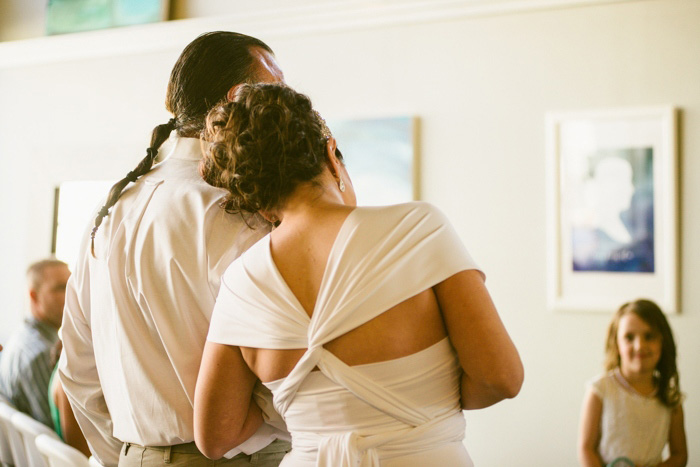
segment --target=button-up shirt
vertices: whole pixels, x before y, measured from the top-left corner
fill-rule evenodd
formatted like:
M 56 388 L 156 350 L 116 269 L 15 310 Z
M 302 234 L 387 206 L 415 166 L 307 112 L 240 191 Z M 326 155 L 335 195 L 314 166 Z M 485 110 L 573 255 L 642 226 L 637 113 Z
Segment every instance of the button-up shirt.
M 193 408 L 195 384 L 211 315 L 220 284 L 220 278 L 227 266 L 269 230 L 260 223 L 252 230 L 239 216 L 226 213 L 220 206 L 225 191 L 206 185 L 197 171 L 201 156 L 200 139 L 176 138 L 174 148 L 164 161 L 125 190 L 98 230 L 95 239 L 95 258 L 90 253 L 89 230 L 85 235 L 78 260 L 67 286 L 66 305 L 61 333 L 64 348 L 59 367 L 61 379 L 78 421 L 96 457 L 106 465 L 116 465 L 122 441 L 151 447 L 193 442 Z M 264 423 L 259 432 L 228 455 L 239 452 L 254 453 L 277 438 L 289 437 Z
M 53 368 L 51 364 L 51 353 L 58 339 L 57 330 L 50 325 L 28 317 L 17 331 L 13 334 L 0 355 L 0 393 L 10 400 L 16 408 L 48 426 L 53 427 L 48 400 L 48 390 L 49 382 Z

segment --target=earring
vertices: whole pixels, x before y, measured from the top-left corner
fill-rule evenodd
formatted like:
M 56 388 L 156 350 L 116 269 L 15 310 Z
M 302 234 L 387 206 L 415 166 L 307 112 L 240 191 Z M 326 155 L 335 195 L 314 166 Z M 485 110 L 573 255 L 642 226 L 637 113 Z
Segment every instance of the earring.
M 339 179 L 338 185 L 341 192 L 345 192 L 345 189 L 346 191 L 345 185 L 342 179 Z

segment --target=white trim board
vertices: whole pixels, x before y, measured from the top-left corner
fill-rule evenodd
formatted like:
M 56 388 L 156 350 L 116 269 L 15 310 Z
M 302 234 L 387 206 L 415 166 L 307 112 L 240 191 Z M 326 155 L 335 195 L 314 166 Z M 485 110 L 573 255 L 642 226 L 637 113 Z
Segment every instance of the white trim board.
M 0 43 L 0 69 L 16 68 L 51 63 L 157 52 L 169 50 L 179 50 L 202 32 L 217 30 L 234 30 L 270 39 L 278 37 L 291 37 L 308 34 L 326 33 L 371 28 L 510 14 L 555 9 L 591 6 L 605 4 L 638 2 L 647 0 L 433 0 L 429 1 L 389 0 L 379 4 L 364 0 L 346 0 L 302 6 L 279 8 L 240 15 L 231 15 L 179 20 L 71 34 Z

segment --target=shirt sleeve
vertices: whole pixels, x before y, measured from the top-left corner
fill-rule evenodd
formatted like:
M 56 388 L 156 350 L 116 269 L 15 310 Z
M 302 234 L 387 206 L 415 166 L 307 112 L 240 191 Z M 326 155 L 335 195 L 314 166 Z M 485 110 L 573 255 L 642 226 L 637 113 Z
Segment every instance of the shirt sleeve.
M 481 275 L 483 280 L 487 280 L 484 272 L 475 261 L 464 244 L 455 228 L 447 217 L 440 209 L 433 205 L 426 202 L 413 202 L 418 212 L 425 211 L 426 218 L 431 219 L 439 233 L 439 239 L 432 242 L 436 249 L 431 253 L 433 256 L 433 261 L 444 264 L 447 269 L 451 268 L 453 272 L 459 272 L 465 270 L 475 270 Z
M 602 401 L 606 394 L 606 380 L 605 375 L 600 375 L 590 380 L 585 385 Z
M 244 220 L 239 214 L 230 214 L 216 204 L 213 215 L 214 219 L 208 227 L 207 252 L 209 283 L 213 300 L 218 296 L 222 277 L 231 263 L 254 244 L 270 232 L 270 225 L 259 216 L 253 215 Z
M 108 467 L 117 465 L 122 444 L 119 440 L 113 437 L 112 421 L 102 391 L 96 364 L 91 331 L 89 321 L 86 317 L 86 308 L 89 308 L 89 297 L 81 297 L 81 293 L 85 295 L 89 294 L 89 288 L 85 286 L 88 271 L 76 271 L 69 280 L 67 286 L 63 322 L 61 330 L 61 338 L 63 342 L 63 349 L 59 365 L 59 377 L 76 419 L 87 441 L 91 451 L 98 461 Z

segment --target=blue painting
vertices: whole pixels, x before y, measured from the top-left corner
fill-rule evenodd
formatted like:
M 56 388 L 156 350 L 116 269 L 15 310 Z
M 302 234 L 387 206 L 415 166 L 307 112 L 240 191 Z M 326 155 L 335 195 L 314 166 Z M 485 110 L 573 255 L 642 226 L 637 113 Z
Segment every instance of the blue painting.
M 596 151 L 588 156 L 576 190 L 572 195 L 573 206 L 572 237 L 573 269 L 577 271 L 638 272 L 653 273 L 655 269 L 654 258 L 654 224 L 653 147 L 644 147 Z
M 338 147 L 342 154 L 356 193 L 358 205 L 386 205 L 406 202 L 416 199 L 416 192 L 414 184 L 415 158 L 415 118 L 401 117 L 363 119 L 329 120 L 328 125 L 337 141 Z
M 46 30 L 48 35 L 69 33 L 100 29 L 162 21 L 167 19 L 169 0 L 49 0 L 47 8 Z

